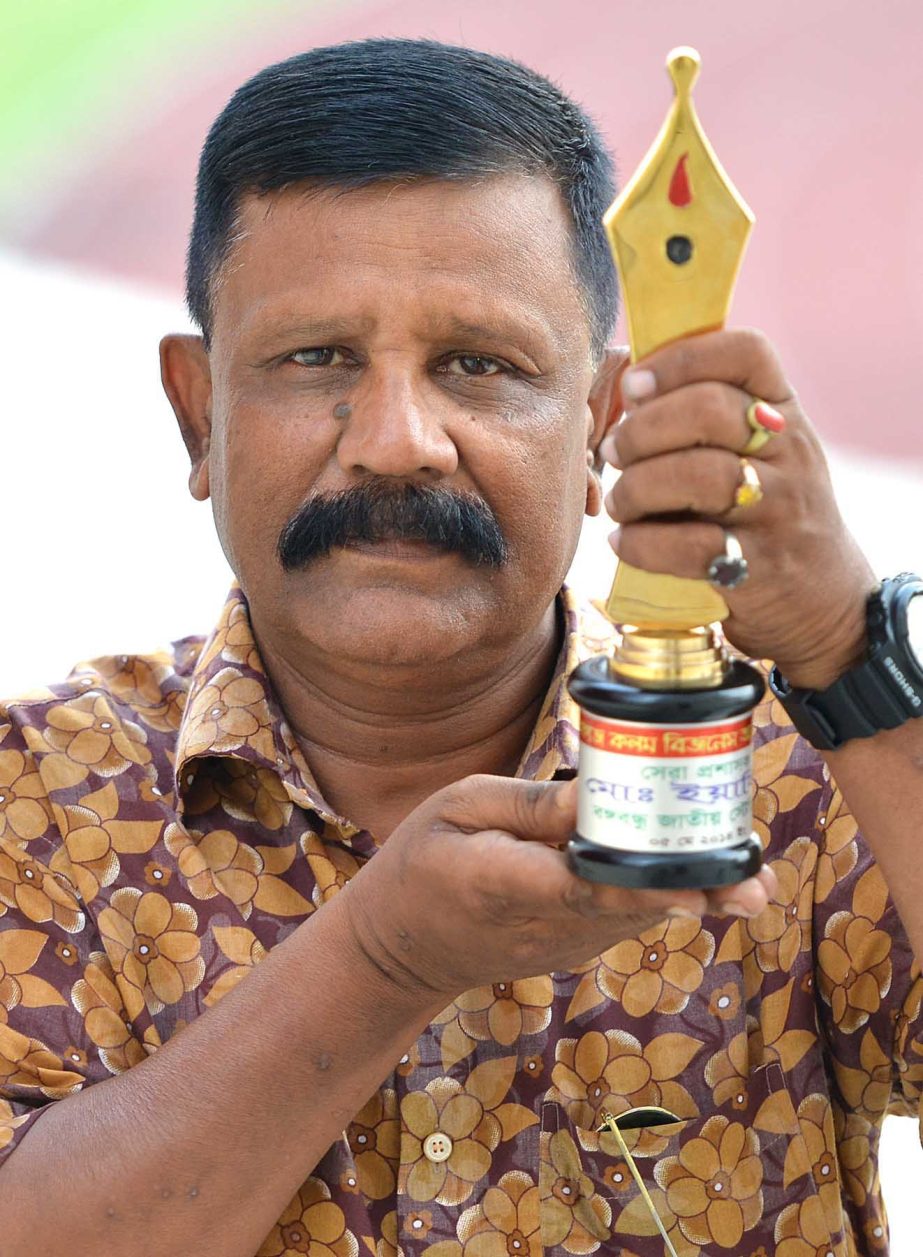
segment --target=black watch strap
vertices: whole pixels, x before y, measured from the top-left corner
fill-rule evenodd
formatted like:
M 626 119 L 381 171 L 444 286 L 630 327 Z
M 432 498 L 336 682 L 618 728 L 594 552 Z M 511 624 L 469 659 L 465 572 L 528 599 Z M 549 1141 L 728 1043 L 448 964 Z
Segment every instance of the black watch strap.
M 869 659 L 848 672 L 826 689 L 819 691 L 791 687 L 777 667 L 771 670 L 769 681 L 771 690 L 782 703 L 797 731 L 818 749 L 827 750 L 837 749 L 849 740 L 871 736 L 880 730 L 900 727 L 908 718 L 907 709 L 892 692 L 875 659 Z
M 880 731 L 898 728 L 911 718 L 923 716 L 923 666 L 921 662 L 921 630 L 920 611 L 923 607 L 923 579 L 908 571 L 885 579 L 868 595 L 866 607 L 867 657 L 822 691 L 792 687 L 776 666 L 770 673 L 769 686 L 781 702 L 798 732 L 819 750 L 835 750 L 852 739 L 869 737 Z

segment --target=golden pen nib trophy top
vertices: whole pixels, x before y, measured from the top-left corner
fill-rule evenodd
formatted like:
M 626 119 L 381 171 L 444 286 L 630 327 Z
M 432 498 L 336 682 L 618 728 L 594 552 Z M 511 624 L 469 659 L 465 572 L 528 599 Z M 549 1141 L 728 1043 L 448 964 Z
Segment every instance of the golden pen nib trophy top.
M 675 99 L 658 136 L 643 162 L 603 219 L 620 278 L 627 316 L 632 362 L 638 361 L 663 344 L 682 336 L 723 327 L 754 217 L 721 166 L 698 121 L 691 94 L 701 64 L 697 53 L 689 47 L 671 51 L 666 64 L 675 88 Z M 639 684 L 707 685 L 721 683 L 721 667 L 715 635 L 703 627 L 727 617 L 725 601 L 706 581 L 640 571 L 620 561 L 606 608 L 609 619 L 627 628 L 612 667 Z
M 567 684 L 581 711 L 577 834 L 568 847 L 572 864 L 583 877 L 634 887 L 702 887 L 732 884 L 758 871 L 762 848 L 753 834 L 750 802 L 752 711 L 763 691 L 763 679 L 751 665 L 726 655 L 718 622 L 729 614 L 725 602 L 708 582 L 637 570 L 620 561 L 605 611 L 621 631 L 614 654 L 589 660 L 575 669 Z M 625 301 L 633 363 L 673 339 L 719 328 L 724 324 L 753 217 L 721 167 L 699 124 L 690 95 L 700 64 L 695 50 L 679 47 L 667 59 L 676 95 L 663 127 L 642 164 L 604 218 Z

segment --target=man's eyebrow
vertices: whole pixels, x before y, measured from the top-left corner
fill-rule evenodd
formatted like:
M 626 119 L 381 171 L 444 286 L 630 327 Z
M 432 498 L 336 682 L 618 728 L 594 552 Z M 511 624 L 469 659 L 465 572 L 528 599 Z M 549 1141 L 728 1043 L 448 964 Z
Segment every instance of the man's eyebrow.
M 499 319 L 495 322 L 476 322 L 450 316 L 433 327 L 433 334 L 447 339 L 470 340 L 475 342 L 508 341 L 527 349 L 531 348 L 540 349 L 549 347 L 549 329 L 543 329 L 540 323 L 523 320 Z
M 257 312 L 242 323 L 239 332 L 241 339 L 254 345 L 289 347 L 296 344 L 302 347 L 329 345 L 358 336 L 370 335 L 376 330 L 377 320 L 370 316 L 343 314 L 313 317 L 293 311 L 281 310 L 276 314 L 266 310 Z M 546 356 L 554 347 L 554 329 L 543 324 L 541 319 L 512 317 L 502 312 L 483 320 L 447 313 L 429 320 L 425 326 L 425 334 L 430 341 L 461 349 L 469 346 L 507 344 L 515 346 L 531 356 Z
M 303 316 L 282 314 L 254 320 L 242 328 L 244 335 L 251 334 L 261 340 L 298 341 L 305 346 L 324 345 L 345 336 L 366 334 L 372 330 L 373 322 L 366 318 L 333 317 L 312 319 Z

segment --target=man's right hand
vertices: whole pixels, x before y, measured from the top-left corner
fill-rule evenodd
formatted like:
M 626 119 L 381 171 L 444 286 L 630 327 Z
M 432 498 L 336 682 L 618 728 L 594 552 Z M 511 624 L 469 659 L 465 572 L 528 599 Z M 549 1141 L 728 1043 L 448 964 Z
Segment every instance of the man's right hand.
M 469 777 L 435 793 L 409 815 L 346 889 L 356 942 L 371 963 L 405 994 L 418 990 L 424 999 L 438 993 L 448 998 L 485 984 L 575 968 L 623 939 L 633 937 L 670 916 L 725 912 L 749 916 L 763 910 L 775 888 L 775 877 L 768 867 L 744 883 L 714 891 L 635 891 L 589 882 L 572 873 L 562 847 L 574 833 L 576 822 L 576 782 L 539 783 L 484 775 Z

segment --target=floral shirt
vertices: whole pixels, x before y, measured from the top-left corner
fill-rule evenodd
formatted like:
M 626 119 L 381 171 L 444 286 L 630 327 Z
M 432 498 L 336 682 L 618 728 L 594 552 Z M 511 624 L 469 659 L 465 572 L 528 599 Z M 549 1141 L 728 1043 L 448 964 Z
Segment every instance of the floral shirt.
M 757 919 L 674 919 L 617 945 L 579 970 L 473 989 L 449 1005 L 406 1054 L 300 1189 L 259 1250 L 260 1257 L 299 1253 L 383 1257 L 538 1257 L 541 1252 L 660 1257 L 666 1249 L 613 1134 L 599 1132 L 601 1113 L 661 1105 L 679 1120 L 624 1135 L 677 1254 L 746 1257 L 882 1257 L 889 1245 L 877 1169 L 878 1136 L 886 1112 L 917 1115 L 923 1081 L 923 985 L 885 883 L 819 756 L 793 732 L 777 702 L 765 702 L 756 713 L 754 822 L 779 881 L 778 897 Z M 241 593 L 234 590 L 210 639 L 186 638 L 159 655 L 100 658 L 77 669 L 67 682 L 0 706 L 0 1157 L 10 1153 L 51 1103 L 134 1066 L 226 994 L 307 916 L 319 910 L 376 850 L 374 837 L 333 812 L 320 795 L 263 671 Z M 558 669 L 518 772 L 533 780 L 573 775 L 576 762 L 575 708 L 562 681 L 578 660 L 605 648 L 608 628 L 563 591 L 565 634 Z

